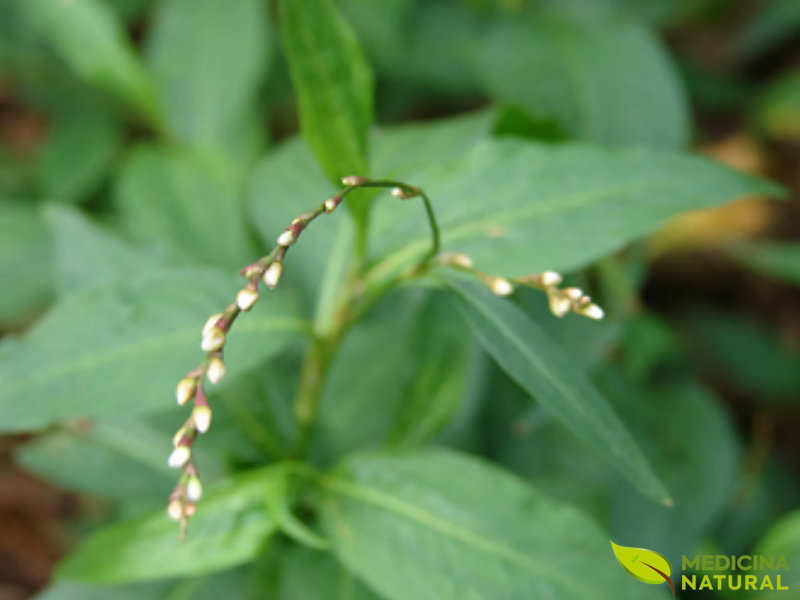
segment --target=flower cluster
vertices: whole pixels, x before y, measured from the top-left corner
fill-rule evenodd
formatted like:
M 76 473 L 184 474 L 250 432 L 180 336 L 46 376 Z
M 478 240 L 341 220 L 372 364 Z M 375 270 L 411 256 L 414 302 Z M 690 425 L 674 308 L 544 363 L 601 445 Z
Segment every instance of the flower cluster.
M 591 297 L 583 293 L 582 289 L 575 287 L 558 288 L 563 281 L 562 275 L 554 271 L 548 270 L 541 273 L 526 275 L 514 278 L 508 278 L 484 273 L 474 268 L 472 259 L 465 254 L 448 252 L 438 256 L 437 261 L 441 264 L 470 272 L 482 282 L 497 296 L 506 297 L 513 293 L 515 284 L 536 288 L 546 292 L 550 310 L 557 317 L 562 317 L 571 311 L 589 318 L 599 320 L 605 316 L 603 309 L 592 301 Z
M 211 315 L 202 329 L 200 347 L 206 354 L 205 359 L 178 382 L 176 390 L 176 401 L 181 407 L 193 400 L 193 408 L 190 415 L 173 437 L 174 448 L 167 461 L 170 467 L 182 470 L 182 474 L 170 497 L 167 509 L 168 516 L 181 524 L 181 533 L 185 533 L 187 519 L 196 513 L 195 503 L 202 497 L 202 487 L 192 455 L 192 447 L 197 436 L 207 432 L 211 426 L 212 414 L 204 387 L 206 380 L 212 384 L 220 383 L 226 372 L 223 354 L 227 334 L 237 317 L 243 312 L 249 311 L 258 301 L 260 279 L 271 290 L 276 287 L 283 271 L 283 262 L 289 248 L 296 242 L 308 224 L 321 214 L 331 214 L 349 191 L 369 181 L 361 177 L 351 176 L 343 178 L 342 182 L 346 187 L 314 209 L 295 218 L 277 238 L 275 248 L 267 255 L 241 269 L 240 273 L 247 279 L 247 283 L 236 295 L 235 299 L 223 312 Z

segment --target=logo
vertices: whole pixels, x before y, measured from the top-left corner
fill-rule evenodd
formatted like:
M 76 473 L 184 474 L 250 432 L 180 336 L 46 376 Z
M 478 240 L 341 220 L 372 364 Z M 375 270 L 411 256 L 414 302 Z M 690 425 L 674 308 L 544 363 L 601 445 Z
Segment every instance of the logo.
M 667 582 L 674 598 L 675 594 L 674 584 L 670 578 L 671 570 L 669 562 L 661 555 L 654 551 L 642 548 L 621 546 L 610 541 L 613 551 L 618 561 L 631 576 L 647 584 L 661 584 Z
M 696 555 L 692 557 L 682 556 L 680 590 L 749 591 L 786 591 L 790 589 L 783 579 L 784 571 L 789 571 L 789 566 L 784 556 L 743 555 Z M 675 597 L 675 588 L 671 578 L 671 568 L 669 562 L 657 552 L 643 548 L 622 546 L 611 541 L 612 549 L 617 560 L 631 576 L 647 584 L 658 584 L 667 583 Z

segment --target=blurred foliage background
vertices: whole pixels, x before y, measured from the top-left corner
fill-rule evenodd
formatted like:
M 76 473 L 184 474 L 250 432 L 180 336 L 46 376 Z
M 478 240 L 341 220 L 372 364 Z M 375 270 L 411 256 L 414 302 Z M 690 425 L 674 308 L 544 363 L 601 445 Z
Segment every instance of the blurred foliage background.
M 353 28 L 376 77 L 376 120 L 382 127 L 479 111 L 494 135 L 535 139 L 552 145 L 577 140 L 608 147 L 643 146 L 696 149 L 732 167 L 776 180 L 789 190 L 783 202 L 753 196 L 717 209 L 684 215 L 646 239 L 572 277 L 593 291 L 612 317 L 602 324 L 550 319 L 541 297 L 523 294 L 521 304 L 575 355 L 620 412 L 678 501 L 670 511 L 608 484 L 618 476 L 581 450 L 496 367 L 481 363 L 492 401 L 458 413 L 464 421 L 477 414 L 483 428 L 455 427 L 451 443 L 491 457 L 558 498 L 580 505 L 614 533 L 675 558 L 681 554 L 774 552 L 789 555 L 796 588 L 800 585 L 800 292 L 800 1 L 780 0 L 340 0 L 337 5 Z M 281 45 L 276 3 L 259 0 L 0 0 L 0 335 L 7 337 L 0 360 L 14 349 L 10 339 L 23 333 L 97 264 L 88 257 L 63 259 L 71 239 L 113 231 L 149 253 L 144 264 L 119 252 L 118 269 L 155 269 L 162 261 L 192 261 L 235 270 L 260 251 L 258 215 L 246 218 L 264 157 L 298 129 L 295 99 Z M 27 598 L 47 584 L 53 566 L 90 527 L 120 515 L 160 506 L 172 480 L 161 466 L 164 432 L 155 413 L 138 431 L 129 423 L 69 421 L 45 432 L 10 434 L 0 438 L 0 598 Z M 208 474 L 257 462 L 260 431 L 256 425 L 245 443 L 223 412 L 206 461 Z M 231 570 L 201 590 L 238 598 L 270 577 L 266 567 L 254 578 Z M 139 598 L 170 591 L 198 597 L 192 581 L 116 591 L 114 597 Z M 423 326 L 399 307 L 387 307 L 395 323 L 385 337 Z M 292 191 L 300 206 L 319 201 L 298 171 Z M 89 598 L 85 589 L 52 588 L 42 598 Z M 345 445 L 355 446 L 371 432 L 355 430 Z M 232 392 L 227 417 L 235 423 L 239 406 Z M 212 229 L 220 232 L 221 244 L 202 236 Z M 83 230 L 87 215 L 102 232 Z M 648 514 L 646 529 L 629 515 Z M 348 342 L 358 357 L 359 338 Z M 302 585 L 297 575 L 284 585 Z

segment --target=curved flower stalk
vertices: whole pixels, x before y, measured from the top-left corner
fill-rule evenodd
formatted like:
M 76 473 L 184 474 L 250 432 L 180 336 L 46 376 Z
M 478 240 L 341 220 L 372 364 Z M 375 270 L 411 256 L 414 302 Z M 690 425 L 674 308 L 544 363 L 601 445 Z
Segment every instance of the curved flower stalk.
M 558 288 L 562 281 L 561 275 L 553 271 L 509 279 L 484 273 L 474 268 L 472 261 L 466 254 L 446 253 L 439 255 L 440 233 L 430 201 L 424 191 L 417 187 L 391 180 L 371 180 L 361 176 L 352 175 L 342 178 L 343 189 L 313 209 L 298 216 L 278 235 L 275 247 L 267 255 L 240 269 L 247 282 L 236 294 L 234 301 L 221 312 L 211 315 L 202 329 L 200 345 L 206 356 L 198 366 L 188 372 L 176 385 L 176 400 L 181 407 L 193 400 L 193 408 L 189 416 L 173 437 L 174 448 L 167 461 L 170 467 L 181 469 L 182 473 L 169 499 L 167 511 L 169 517 L 180 523 L 181 537 L 185 535 L 188 520 L 196 511 L 196 504 L 202 496 L 202 487 L 196 465 L 192 457 L 192 446 L 199 435 L 208 432 L 212 419 L 212 411 L 205 392 L 205 383 L 218 384 L 227 373 L 223 355 L 228 333 L 239 315 L 250 310 L 259 299 L 259 280 L 271 291 L 277 286 L 283 272 L 283 263 L 290 248 L 297 242 L 305 228 L 320 215 L 332 213 L 352 190 L 360 188 L 391 188 L 392 197 L 403 199 L 419 197 L 423 201 L 431 230 L 431 247 L 416 266 L 385 286 L 384 291 L 400 281 L 423 273 L 434 258 L 440 264 L 469 272 L 485 284 L 496 296 L 505 297 L 513 293 L 515 284 L 542 289 L 548 296 L 551 311 L 559 318 L 570 311 L 594 319 L 604 318 L 603 310 L 577 287 Z M 322 340 L 315 340 L 303 370 L 295 412 L 301 429 L 300 448 L 305 448 L 315 410 L 315 403 L 326 361 L 318 356 L 325 353 L 317 347 Z M 336 333 L 340 334 L 360 313 L 344 319 Z
M 602 319 L 605 315 L 603 309 L 592 301 L 591 297 L 583 293 L 582 289 L 575 287 L 558 288 L 563 280 L 562 275 L 554 271 L 548 270 L 541 273 L 526 275 L 515 278 L 508 278 L 484 273 L 474 268 L 472 259 L 464 253 L 443 253 L 437 257 L 437 262 L 443 265 L 469 272 L 482 282 L 497 296 L 506 297 L 513 293 L 515 285 L 521 285 L 538 289 L 544 291 L 547 295 L 550 311 L 557 317 L 562 317 L 571 311 L 583 316 L 597 320 Z
M 265 256 L 242 268 L 240 272 L 248 281 L 236 295 L 234 301 L 221 312 L 211 315 L 202 329 L 200 347 L 207 354 L 204 360 L 181 379 L 176 386 L 176 400 L 181 407 L 193 401 L 193 411 L 172 438 L 174 448 L 167 461 L 168 465 L 183 472 L 170 496 L 167 511 L 169 517 L 181 524 L 181 537 L 185 535 L 187 521 L 196 511 L 196 503 L 202 496 L 202 487 L 195 462 L 192 457 L 192 448 L 197 436 L 209 431 L 213 415 L 204 388 L 206 380 L 212 384 L 220 383 L 226 372 L 223 355 L 228 333 L 239 315 L 250 310 L 259 299 L 259 280 L 271 290 L 277 286 L 283 272 L 283 263 L 288 251 L 297 241 L 307 226 L 320 215 L 332 213 L 352 190 L 364 187 L 391 188 L 392 196 L 402 199 L 422 197 L 432 230 L 432 247 L 419 265 L 427 264 L 439 251 L 439 231 L 429 199 L 421 189 L 401 182 L 385 180 L 371 180 L 362 176 L 353 175 L 342 178 L 343 189 L 313 209 L 296 217 L 277 238 L 275 248 Z

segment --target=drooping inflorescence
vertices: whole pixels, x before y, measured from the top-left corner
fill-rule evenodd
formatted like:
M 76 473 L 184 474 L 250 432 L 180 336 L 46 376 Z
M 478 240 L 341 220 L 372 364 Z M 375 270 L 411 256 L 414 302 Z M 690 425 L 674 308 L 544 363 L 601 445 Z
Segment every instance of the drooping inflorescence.
M 592 301 L 591 297 L 583 293 L 582 289 L 575 287 L 558 288 L 563 280 L 562 275 L 554 271 L 547 270 L 537 274 L 532 274 L 514 278 L 508 278 L 484 273 L 474 268 L 473 262 L 469 256 L 461 253 L 452 253 L 448 252 L 438 256 L 437 261 L 441 264 L 470 272 L 488 287 L 496 296 L 507 297 L 513 293 L 515 285 L 519 285 L 536 288 L 545 292 L 547 296 L 550 310 L 557 317 L 562 317 L 571 311 L 583 316 L 597 320 L 602 319 L 605 315 L 603 309 Z
M 181 535 L 185 535 L 187 520 L 196 513 L 196 503 L 202 496 L 202 487 L 192 453 L 192 446 L 199 435 L 208 432 L 212 419 L 212 412 L 205 390 L 205 381 L 215 385 L 224 378 L 226 371 L 223 355 L 228 333 L 239 315 L 251 309 L 259 299 L 259 280 L 271 290 L 277 286 L 283 272 L 283 265 L 287 252 L 297 241 L 307 226 L 320 215 L 332 213 L 351 190 L 363 187 L 378 188 L 391 188 L 391 195 L 397 199 L 422 198 L 433 236 L 431 247 L 412 273 L 421 273 L 434 257 L 441 264 L 468 271 L 489 287 L 496 296 L 506 297 L 513 293 L 515 284 L 540 288 L 547 293 L 552 313 L 560 317 L 570 311 L 595 319 L 601 319 L 605 313 L 579 289 L 573 287 L 559 288 L 562 276 L 552 271 L 510 279 L 477 271 L 468 255 L 454 253 L 439 254 L 440 234 L 430 201 L 421 188 L 394 181 L 369 179 L 361 176 L 353 175 L 342 178 L 343 189 L 312 210 L 297 217 L 277 236 L 276 245 L 270 253 L 241 269 L 240 273 L 248 282 L 238 291 L 233 302 L 222 311 L 211 316 L 202 328 L 200 346 L 207 355 L 200 364 L 188 372 L 176 385 L 176 400 L 181 407 L 193 401 L 193 408 L 189 416 L 173 437 L 174 448 L 167 461 L 170 467 L 181 469 L 182 473 L 169 499 L 167 515 L 181 524 Z
M 259 299 L 259 280 L 271 290 L 278 286 L 283 270 L 283 262 L 289 249 L 295 244 L 307 226 L 320 215 L 332 213 L 349 192 L 360 187 L 375 187 L 392 188 L 392 195 L 399 198 L 423 197 L 430 217 L 431 211 L 427 198 L 420 189 L 400 182 L 371 180 L 362 176 L 353 175 L 342 178 L 343 189 L 312 210 L 297 217 L 277 236 L 275 248 L 267 255 L 241 269 L 240 273 L 248 282 L 236 295 L 235 300 L 220 313 L 213 314 L 202 328 L 200 347 L 206 354 L 205 359 L 178 382 L 176 389 L 176 400 L 181 407 L 193 401 L 193 411 L 173 437 L 174 448 L 167 461 L 169 466 L 183 471 L 170 497 L 167 509 L 168 516 L 181 524 L 181 535 L 185 534 L 187 519 L 196 513 L 195 503 L 202 497 L 202 488 L 196 465 L 192 457 L 192 447 L 198 435 L 208 432 L 213 415 L 204 388 L 206 380 L 212 384 L 218 384 L 227 373 L 223 355 L 228 333 L 239 315 L 251 309 Z M 433 222 L 434 242 L 432 253 L 438 252 L 438 230 Z

